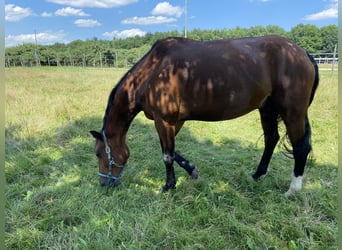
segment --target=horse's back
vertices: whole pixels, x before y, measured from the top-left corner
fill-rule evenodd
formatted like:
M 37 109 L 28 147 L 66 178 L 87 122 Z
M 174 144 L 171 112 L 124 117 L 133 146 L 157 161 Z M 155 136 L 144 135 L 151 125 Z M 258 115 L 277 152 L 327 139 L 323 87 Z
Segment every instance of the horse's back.
M 312 88 L 314 73 L 314 69 L 310 60 L 304 50 L 289 40 L 279 36 L 268 36 L 254 38 L 232 39 L 203 42 L 180 38 L 168 38 L 155 43 L 153 54 L 158 63 L 152 73 L 149 90 L 154 89 L 153 98 L 149 98 L 149 103 L 154 110 L 159 110 L 164 116 L 172 112 L 174 117 L 184 120 L 192 119 L 203 120 L 221 120 L 235 118 L 260 107 L 268 96 L 285 100 L 285 92 L 296 98 L 301 98 L 303 103 L 309 102 L 304 94 Z

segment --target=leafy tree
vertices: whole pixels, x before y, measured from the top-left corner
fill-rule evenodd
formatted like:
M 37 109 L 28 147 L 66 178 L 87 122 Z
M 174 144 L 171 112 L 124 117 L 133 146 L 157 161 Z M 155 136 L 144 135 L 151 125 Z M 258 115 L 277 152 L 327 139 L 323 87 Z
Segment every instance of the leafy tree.
M 262 26 L 254 26 L 248 29 L 248 36 L 253 37 L 262 36 L 266 35 L 266 31 L 264 27 Z
M 335 46 L 338 44 L 338 27 L 335 25 L 328 25 L 330 26 L 325 26 L 320 29 L 320 31 L 322 39 L 322 43 L 321 52 L 328 53 L 334 51 Z
M 8 48 L 5 51 L 5 57 L 6 66 L 32 66 L 37 64 L 53 66 L 87 66 L 126 67 L 130 66 L 140 59 L 151 47 L 157 40 L 167 37 L 182 37 L 183 33 L 175 31 L 164 32 L 148 33 L 144 36 L 137 36 L 124 39 L 102 40 L 95 37 L 91 39 L 84 40 L 76 40 L 68 44 L 58 43 L 47 46 L 36 45 L 28 43 Z M 278 34 L 289 38 L 305 49 L 312 53 L 331 52 L 333 51 L 338 39 L 338 27 L 334 25 L 325 26 L 320 29 L 313 25 L 307 25 L 299 24 L 287 32 L 279 26 L 269 25 L 265 27 L 261 26 L 255 26 L 248 28 L 242 28 L 238 26 L 231 29 L 220 29 L 208 30 L 194 29 L 188 32 L 188 37 L 197 40 L 207 40 L 233 38 Z M 36 49 L 39 57 L 35 57 Z
M 225 37 L 228 38 L 234 38 L 247 37 L 248 35 L 248 30 L 244 28 L 242 28 L 238 26 L 234 29 L 230 30 L 227 36 Z
M 300 24 L 292 28 L 290 32 L 289 37 L 291 39 L 300 46 L 307 50 L 308 52 L 313 53 L 317 52 L 318 51 L 322 48 L 322 38 L 320 34 L 320 30 L 317 26 L 313 25 L 306 25 Z
M 280 35 L 286 37 L 287 35 L 287 34 L 286 30 L 278 26 L 273 25 L 269 25 L 265 27 L 265 35 Z

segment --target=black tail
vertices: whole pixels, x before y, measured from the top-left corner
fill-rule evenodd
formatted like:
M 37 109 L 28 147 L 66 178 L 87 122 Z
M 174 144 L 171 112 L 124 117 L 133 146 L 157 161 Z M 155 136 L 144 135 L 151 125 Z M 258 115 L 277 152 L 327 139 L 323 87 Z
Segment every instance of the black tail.
M 315 92 L 319 84 L 319 71 L 318 66 L 316 62 L 312 56 L 307 52 L 307 54 L 313 65 L 315 69 L 315 75 L 314 84 L 312 90 L 309 104 L 311 104 L 314 98 Z

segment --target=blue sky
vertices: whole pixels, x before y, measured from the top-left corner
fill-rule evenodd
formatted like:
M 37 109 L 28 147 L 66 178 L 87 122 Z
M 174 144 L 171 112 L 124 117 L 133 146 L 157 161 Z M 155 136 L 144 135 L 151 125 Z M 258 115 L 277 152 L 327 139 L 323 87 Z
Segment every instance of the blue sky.
M 149 32 L 161 32 L 175 30 L 182 32 L 184 28 L 185 12 L 185 1 L 187 1 L 187 23 L 188 31 L 195 28 L 204 29 L 230 29 L 239 26 L 245 28 L 258 25 L 277 25 L 288 31 L 298 24 L 313 24 L 319 27 L 332 24 L 337 25 L 338 19 L 338 0 L 332 0 L 199 0 L 73 0 L 7 0 L 5 6 L 5 47 L 35 41 L 35 32 L 39 44 L 52 44 L 56 42 L 67 43 L 77 39 L 85 40 L 94 38 L 103 39 L 123 38 L 138 35 L 143 35 Z

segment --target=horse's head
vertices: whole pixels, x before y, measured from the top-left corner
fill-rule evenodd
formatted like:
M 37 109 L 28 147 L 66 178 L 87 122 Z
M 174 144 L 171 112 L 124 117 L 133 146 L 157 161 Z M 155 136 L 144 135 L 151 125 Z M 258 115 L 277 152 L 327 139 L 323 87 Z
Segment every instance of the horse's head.
M 119 185 L 121 181 L 121 177 L 125 166 L 125 164 L 121 164 L 117 163 L 113 157 L 112 153 L 112 149 L 104 132 L 100 133 L 95 131 L 89 131 L 96 140 L 95 149 L 96 155 L 98 159 L 99 170 L 98 174 L 100 178 L 100 182 L 101 186 L 110 186 L 115 187 Z

